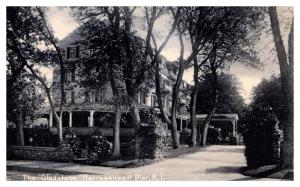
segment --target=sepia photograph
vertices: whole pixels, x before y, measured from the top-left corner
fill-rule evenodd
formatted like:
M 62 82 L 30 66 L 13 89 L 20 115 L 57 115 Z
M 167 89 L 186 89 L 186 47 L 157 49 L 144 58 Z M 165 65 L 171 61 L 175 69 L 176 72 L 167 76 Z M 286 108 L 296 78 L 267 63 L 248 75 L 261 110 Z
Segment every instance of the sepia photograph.
M 6 65 L 2 65 L 6 72 L 6 105 L 2 107 L 6 112 L 6 133 L 6 161 L 6 181 L 294 181 L 294 6 L 200 6 L 163 6 L 98 6 L 73 6 L 13 6 L 7 5 L 5 9 Z

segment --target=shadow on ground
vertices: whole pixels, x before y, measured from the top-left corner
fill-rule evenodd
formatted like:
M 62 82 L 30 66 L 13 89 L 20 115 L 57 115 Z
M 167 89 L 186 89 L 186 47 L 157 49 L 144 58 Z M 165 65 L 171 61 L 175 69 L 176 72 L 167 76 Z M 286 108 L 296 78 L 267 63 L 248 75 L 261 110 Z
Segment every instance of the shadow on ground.
M 241 166 L 226 166 L 222 167 L 219 167 L 206 169 L 206 172 L 209 173 L 239 173 L 240 171 Z

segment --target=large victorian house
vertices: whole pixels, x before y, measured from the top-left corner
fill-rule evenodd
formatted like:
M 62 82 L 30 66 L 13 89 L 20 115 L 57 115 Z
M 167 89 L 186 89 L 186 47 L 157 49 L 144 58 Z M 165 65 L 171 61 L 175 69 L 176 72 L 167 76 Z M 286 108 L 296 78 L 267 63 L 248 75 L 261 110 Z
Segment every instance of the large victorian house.
M 65 76 L 65 99 L 63 109 L 63 118 L 62 116 L 63 127 L 70 127 L 80 129 L 81 133 L 88 133 L 92 127 L 98 127 L 102 129 L 106 135 L 112 135 L 112 123 L 114 110 L 112 105 L 108 104 L 113 96 L 112 90 L 110 84 L 106 83 L 101 89 L 92 89 L 84 87 L 78 83 L 80 78 L 78 72 L 78 63 L 83 56 L 91 54 L 93 52 L 86 46 L 75 45 L 80 38 L 78 35 L 78 29 L 77 29 L 66 37 L 59 43 L 59 47 L 64 50 L 64 59 L 66 71 Z M 164 94 L 163 101 L 163 105 L 168 115 L 170 115 L 170 110 L 172 102 L 172 88 L 176 78 L 176 67 L 175 63 L 167 61 L 164 57 L 161 57 L 160 66 L 161 84 Z M 178 131 L 180 131 L 184 128 L 187 127 L 189 118 L 188 111 L 190 100 L 189 92 L 180 92 L 178 101 L 177 112 Z M 154 86 L 153 88 L 149 88 L 147 93 L 141 91 L 136 99 L 139 109 L 150 107 L 157 108 L 157 99 Z M 56 106 L 57 113 L 59 111 L 60 93 L 61 93 L 59 85 L 60 79 L 60 69 L 57 65 L 53 70 L 53 79 L 54 87 L 52 93 L 54 101 L 57 105 Z M 124 111 L 121 122 L 121 135 L 123 134 L 134 133 L 133 127 L 130 124 L 130 116 Z M 48 119 L 48 127 L 54 131 L 56 130 L 52 114 L 50 110 L 42 115 Z M 181 85 L 181 90 L 186 90 L 190 89 L 190 85 L 184 80 Z

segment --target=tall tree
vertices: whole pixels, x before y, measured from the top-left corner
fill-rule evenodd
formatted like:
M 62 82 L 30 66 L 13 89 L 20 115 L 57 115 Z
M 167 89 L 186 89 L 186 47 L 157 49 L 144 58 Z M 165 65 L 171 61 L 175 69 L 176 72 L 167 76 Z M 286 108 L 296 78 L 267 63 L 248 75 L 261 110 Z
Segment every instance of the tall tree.
M 47 23 L 42 8 L 24 7 L 7 7 L 7 61 L 20 64 L 19 71 L 23 71 L 20 69 L 26 69 L 35 79 L 39 81 L 45 90 L 47 97 L 49 101 L 54 118 L 58 124 L 59 142 L 63 143 L 61 114 L 59 117 L 55 111 L 55 105 L 51 95 L 51 89 L 45 77 L 41 76 L 39 71 L 39 67 L 44 66 L 49 66 L 54 65 L 48 62 L 50 62 L 63 64 L 60 50 L 57 46 L 57 41 L 54 36 L 51 29 Z M 61 94 L 61 101 L 60 105 L 62 107 L 64 94 Z M 38 45 L 44 45 L 48 49 L 43 49 Z M 60 84 L 63 85 L 63 81 L 62 78 Z M 60 77 L 64 77 L 62 72 Z M 60 106 L 60 115 L 62 109 Z
M 216 110 L 217 113 L 236 113 L 240 114 L 244 108 L 245 107 L 245 103 L 243 98 L 241 95 L 240 90 L 240 86 L 239 82 L 235 76 L 231 74 L 221 72 L 218 76 L 219 84 L 219 102 L 217 103 Z M 212 102 L 212 98 L 211 95 L 213 90 L 211 82 L 211 75 L 210 74 L 206 75 L 205 74 L 199 77 L 199 91 L 197 94 L 197 105 L 196 110 L 198 114 L 202 114 L 209 113 L 209 110 Z
M 7 77 L 7 121 L 13 123 L 17 128 L 17 134 L 18 144 L 22 146 L 24 145 L 24 136 L 23 127 L 27 125 L 33 121 L 35 116 L 35 111 L 39 109 L 43 105 L 43 100 L 42 95 L 38 93 L 38 89 L 39 85 L 38 85 L 36 80 L 28 75 L 24 70 L 17 76 L 19 77 L 14 77 L 16 68 L 13 64 L 8 64 Z
M 173 88 L 172 105 L 172 112 L 171 116 L 173 140 L 173 148 L 179 148 L 179 143 L 176 136 L 176 104 L 178 95 L 179 87 L 181 83 L 184 70 L 191 65 L 193 60 L 199 55 L 201 60 L 197 60 L 201 65 L 205 64 L 208 58 L 212 59 L 217 50 L 216 48 L 220 45 L 224 45 L 229 39 L 234 40 L 233 33 L 237 33 L 238 36 L 243 36 L 256 25 L 257 27 L 258 14 L 251 14 L 251 8 L 214 7 L 201 7 L 186 9 L 180 7 L 176 8 L 180 13 L 180 17 L 176 21 L 176 29 L 180 48 L 178 64 L 179 68 L 176 81 Z M 191 53 L 185 58 L 183 58 L 186 45 L 184 41 L 185 38 L 192 39 L 190 45 L 192 49 Z M 171 8 L 173 16 L 175 15 L 175 8 Z M 195 129 L 192 137 L 195 142 Z M 236 28 L 240 28 L 240 32 L 235 32 Z M 240 37 L 235 40 L 240 41 Z M 188 13 L 192 11 L 192 15 Z M 198 65 L 199 69 L 202 66 Z
M 280 69 L 280 74 L 282 90 L 284 94 L 285 98 L 285 104 L 287 112 L 286 119 L 282 121 L 283 125 L 284 139 L 282 147 L 281 164 L 282 168 L 293 168 L 294 151 L 294 134 L 293 136 L 294 125 L 293 114 L 294 116 L 293 106 L 293 102 L 294 98 L 293 93 L 293 79 L 294 53 L 293 49 L 294 37 L 294 21 L 292 21 L 290 32 L 288 38 L 288 55 L 286 52 L 283 42 L 280 29 L 280 25 L 277 14 L 276 7 L 269 7 L 268 9 L 270 18 L 271 26 L 278 60 Z
M 210 120 L 214 112 L 218 99 L 218 71 L 234 62 L 238 62 L 239 60 L 243 63 L 249 64 L 253 66 L 257 63 L 257 59 L 255 57 L 255 52 L 252 43 L 255 41 L 257 33 L 259 33 L 257 29 L 260 22 L 262 13 L 256 9 L 251 7 L 243 8 L 239 7 L 215 7 L 204 15 L 209 16 L 205 19 L 200 21 L 198 25 L 200 24 L 204 25 L 200 28 L 204 28 L 204 32 L 200 30 L 201 32 L 197 31 L 197 26 L 195 30 L 188 28 L 190 35 L 197 36 L 203 39 L 202 47 L 198 54 L 198 60 L 192 63 L 199 63 L 196 67 L 202 70 L 205 69 L 210 71 L 211 79 L 214 84 L 215 91 L 212 92 L 212 96 L 214 101 L 212 104 L 211 111 L 207 116 L 204 129 L 202 133 L 202 144 L 206 145 L 207 128 Z M 189 17 L 193 17 L 188 15 L 185 21 L 189 24 L 192 24 Z M 192 141 L 195 144 L 194 134 Z M 191 110 L 192 116 L 196 114 Z M 192 98 L 196 97 L 192 94 Z M 193 125 L 195 130 L 195 124 L 191 124 Z M 195 79 L 198 75 L 194 76 Z M 205 34 L 208 31 L 212 31 Z M 195 73 L 199 73 L 196 70 Z
M 140 118 L 136 99 L 139 92 L 144 92 L 152 83 L 154 71 L 153 70 L 154 64 L 159 61 L 161 51 L 166 45 L 175 29 L 175 24 L 168 35 L 164 40 L 161 46 L 157 47 L 154 52 L 152 46 L 151 37 L 153 34 L 153 28 L 156 21 L 162 14 L 164 9 L 163 7 L 146 7 L 145 10 L 147 25 L 148 26 L 145 40 L 142 39 L 135 36 L 135 30 L 133 27 L 133 15 L 136 8 L 123 7 L 119 7 L 119 15 L 120 19 L 119 30 L 121 37 L 118 45 L 123 47 L 118 50 L 118 54 L 123 58 L 118 65 L 120 80 L 124 82 L 127 94 L 129 98 L 132 121 L 135 127 L 136 135 L 136 157 L 139 157 L 139 140 L 138 133 L 140 125 Z M 105 8 L 101 7 L 92 8 L 80 7 L 76 13 L 79 19 L 83 20 L 87 23 L 92 20 L 97 20 L 111 23 L 116 19 L 106 19 L 110 16 L 106 11 L 110 11 L 116 7 L 109 7 Z M 164 119 L 169 120 L 166 114 Z
M 248 167 L 259 167 L 263 165 L 278 164 L 280 163 L 280 145 L 282 142 L 282 133 L 281 129 L 283 124 L 279 124 L 286 116 L 287 111 L 286 110 L 284 98 L 285 97 L 282 91 L 280 77 L 272 76 L 269 80 L 264 79 L 253 89 L 252 94 L 251 102 L 245 109 L 242 113 L 241 119 L 239 127 L 239 131 L 243 134 L 245 145 L 245 154 L 247 161 Z
M 87 68 L 94 68 L 96 65 L 98 74 L 102 76 L 103 72 L 98 70 L 105 69 L 108 75 L 108 79 L 112 88 L 114 94 L 118 100 L 123 98 L 129 108 L 132 118 L 132 122 L 137 132 L 140 125 L 140 118 L 136 100 L 138 93 L 143 91 L 151 81 L 150 80 L 153 72 L 149 63 L 150 61 L 148 55 L 144 55 L 149 49 L 143 40 L 137 37 L 136 37 L 132 28 L 132 18 L 135 8 L 130 9 L 129 7 L 98 7 L 92 8 L 80 7 L 76 12 L 77 18 L 85 20 L 84 26 L 86 31 L 81 34 L 87 36 L 85 41 L 80 43 L 93 49 L 95 64 Z M 118 85 L 124 88 L 127 96 L 124 98 L 124 93 L 120 95 L 117 89 Z M 137 156 L 139 151 L 138 144 L 139 146 L 138 139 L 136 136 L 136 144 Z M 87 60 L 93 60 L 89 56 Z M 121 113 L 116 110 L 116 114 Z M 101 76 L 97 81 L 101 80 Z M 135 134 L 138 136 L 139 132 Z
M 157 97 L 157 101 L 160 111 L 163 120 L 168 124 L 172 126 L 172 140 L 174 149 L 179 147 L 179 140 L 177 132 L 177 128 L 176 128 L 172 125 L 174 121 L 171 116 L 171 121 L 165 111 L 163 106 L 161 84 L 160 79 L 161 81 L 160 68 L 161 59 L 160 56 L 161 52 L 164 48 L 170 39 L 172 35 L 175 31 L 177 26 L 177 21 L 179 17 L 180 13 L 180 9 L 178 7 L 177 11 L 173 10 L 171 9 L 173 8 L 166 8 L 162 7 L 159 9 L 156 7 L 152 7 L 151 13 L 151 15 L 149 9 L 145 8 L 147 24 L 148 24 L 148 28 L 147 39 L 146 41 L 152 39 L 152 43 L 154 50 L 153 54 L 152 55 L 152 63 L 155 67 L 155 87 Z M 167 34 L 162 43 L 159 47 L 158 45 L 154 34 L 153 27 L 155 22 L 161 15 L 164 11 L 166 12 L 171 11 L 173 15 L 173 22 L 170 29 Z M 173 105 L 173 101 L 172 103 L 172 109 L 171 113 L 176 113 L 176 102 L 174 106 Z M 176 121 L 176 116 L 172 116 L 175 117 L 175 123 Z M 178 85 L 179 84 L 177 84 L 176 89 Z

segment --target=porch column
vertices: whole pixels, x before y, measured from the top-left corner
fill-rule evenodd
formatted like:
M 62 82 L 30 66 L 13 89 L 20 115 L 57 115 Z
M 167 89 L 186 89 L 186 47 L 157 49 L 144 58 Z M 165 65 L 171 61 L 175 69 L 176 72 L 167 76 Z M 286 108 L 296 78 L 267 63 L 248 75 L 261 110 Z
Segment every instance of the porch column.
M 184 130 L 183 129 L 182 124 L 182 118 L 180 118 L 180 131 Z
M 69 111 L 69 127 L 72 127 L 72 111 Z
M 236 121 L 234 120 L 232 121 L 233 131 L 233 136 L 237 135 L 236 134 Z
M 91 110 L 92 111 L 88 111 L 90 112 L 89 123 L 89 127 L 93 127 L 93 115 L 95 111 Z
M 49 116 L 49 125 L 48 123 L 50 129 L 51 128 L 53 127 L 53 116 L 52 111 L 50 111 Z

